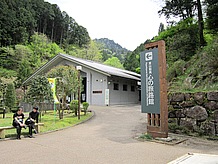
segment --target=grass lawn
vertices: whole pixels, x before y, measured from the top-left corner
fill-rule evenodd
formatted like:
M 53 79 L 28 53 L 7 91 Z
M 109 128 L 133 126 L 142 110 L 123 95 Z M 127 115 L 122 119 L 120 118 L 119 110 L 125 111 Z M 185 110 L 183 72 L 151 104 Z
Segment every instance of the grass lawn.
M 41 132 L 45 132 L 55 130 L 64 128 L 72 126 L 77 124 L 85 120 L 86 120 L 92 116 L 92 113 L 88 112 L 85 116 L 82 112 L 81 115 L 80 120 L 78 120 L 78 116 L 77 118 L 73 113 L 68 113 L 67 110 L 64 114 L 64 119 L 60 120 L 58 114 L 58 113 L 52 111 L 48 111 L 41 116 L 41 121 L 38 121 L 44 123 L 44 126 L 41 127 Z M 13 113 L 6 113 L 6 117 L 3 119 L 1 114 L 0 116 L 0 127 L 9 126 L 13 125 L 12 124 L 13 117 Z M 16 136 L 16 129 L 10 129 L 12 130 L 7 130 L 5 131 L 6 135 L 6 138 L 12 137 Z M 26 129 L 22 128 L 22 135 L 27 135 L 28 133 L 28 128 Z M 27 118 L 28 114 L 29 113 L 24 113 L 25 115 L 25 119 Z

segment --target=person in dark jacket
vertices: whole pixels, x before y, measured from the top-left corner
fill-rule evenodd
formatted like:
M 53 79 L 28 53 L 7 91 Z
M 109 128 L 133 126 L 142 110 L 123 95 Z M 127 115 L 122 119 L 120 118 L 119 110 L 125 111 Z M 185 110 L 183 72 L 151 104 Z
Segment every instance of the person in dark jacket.
M 21 136 L 21 130 L 22 128 L 26 128 L 24 123 L 24 119 L 23 108 L 21 107 L 19 107 L 16 113 L 14 113 L 13 117 L 13 121 L 12 125 L 16 128 L 17 132 L 17 139 L 21 139 L 20 134 Z
M 38 107 L 33 107 L 33 110 L 29 113 L 29 117 L 28 118 L 25 122 L 25 123 L 29 128 L 29 136 L 27 136 L 31 138 L 33 137 L 32 132 L 33 130 L 36 135 L 37 132 L 35 128 L 35 123 L 38 123 L 39 112 L 38 111 Z

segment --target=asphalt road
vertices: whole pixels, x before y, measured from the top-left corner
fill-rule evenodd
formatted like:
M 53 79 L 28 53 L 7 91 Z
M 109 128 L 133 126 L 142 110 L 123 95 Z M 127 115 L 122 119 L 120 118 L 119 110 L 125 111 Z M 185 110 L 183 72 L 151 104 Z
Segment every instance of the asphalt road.
M 154 164 L 164 164 L 173 160 L 190 152 L 197 153 L 203 153 L 218 154 L 218 150 L 208 147 L 206 148 L 197 146 L 180 144 L 173 146 L 152 142 L 141 142 L 133 138 L 146 130 L 146 115 L 140 112 L 140 105 L 130 105 L 128 106 L 114 106 L 106 107 L 92 106 L 89 108 L 95 112 L 95 116 L 90 120 L 77 126 L 50 133 L 37 135 L 36 138 L 23 138 L 20 140 L 12 140 L 0 141 L 0 163 L 3 164 L 11 163 L 28 164 L 36 163 L 45 164 L 67 163 L 74 164 Z

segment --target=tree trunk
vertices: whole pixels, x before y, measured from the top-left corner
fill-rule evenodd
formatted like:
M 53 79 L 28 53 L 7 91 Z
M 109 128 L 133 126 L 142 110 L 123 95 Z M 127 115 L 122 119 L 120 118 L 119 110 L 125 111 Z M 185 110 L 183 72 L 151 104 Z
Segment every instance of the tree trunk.
M 39 110 L 40 115 L 39 116 L 39 120 L 41 123 L 42 119 L 42 106 L 40 102 L 38 102 Z
M 206 42 L 205 42 L 203 33 L 204 25 L 202 12 L 202 8 L 200 0 L 197 0 L 198 15 L 198 20 L 199 32 L 200 46 L 205 46 L 206 44 Z
M 62 112 L 61 116 L 62 114 L 62 118 L 63 120 L 65 105 L 66 107 L 66 96 L 63 96 L 62 105 Z
M 61 118 L 61 111 L 60 113 L 61 109 L 61 103 L 60 103 L 58 111 L 59 117 L 60 120 Z
M 61 31 L 60 42 L 60 46 L 62 49 L 62 45 L 63 35 L 63 29 Z
M 51 41 L 55 42 L 54 41 L 54 35 L 53 37 L 54 33 L 54 21 L 53 19 L 52 26 L 52 30 L 51 37 Z

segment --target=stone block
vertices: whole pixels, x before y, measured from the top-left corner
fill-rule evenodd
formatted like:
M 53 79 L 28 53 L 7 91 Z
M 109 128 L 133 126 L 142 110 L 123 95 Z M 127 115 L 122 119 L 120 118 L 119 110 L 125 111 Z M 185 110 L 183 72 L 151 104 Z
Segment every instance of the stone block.
M 180 122 L 180 126 L 186 127 L 187 129 L 193 131 L 194 129 L 195 124 L 196 126 L 196 121 L 194 119 L 188 118 L 182 118 Z
M 200 129 L 203 130 L 204 134 L 207 135 L 215 135 L 215 128 L 214 123 L 209 121 L 206 121 L 202 123 Z
M 203 121 L 207 119 L 208 118 L 208 114 L 205 108 L 201 106 L 193 106 L 195 107 L 187 108 L 185 109 L 184 112 L 187 117 L 194 119 L 197 121 Z
M 208 92 L 207 95 L 207 99 L 210 101 L 218 101 L 218 92 Z
M 204 104 L 204 105 L 206 109 L 213 110 L 218 110 L 218 102 L 214 101 L 210 101 Z
M 194 94 L 194 98 L 195 102 L 199 105 L 202 105 L 204 103 L 205 97 L 205 93 L 201 92 L 196 93 Z
M 196 105 L 195 102 L 190 100 L 191 101 L 182 101 L 184 102 L 180 103 L 180 106 L 184 107 L 182 108 L 192 107 Z
M 183 93 L 174 93 L 172 96 L 171 101 L 176 102 L 180 102 L 184 101 L 185 98 Z

